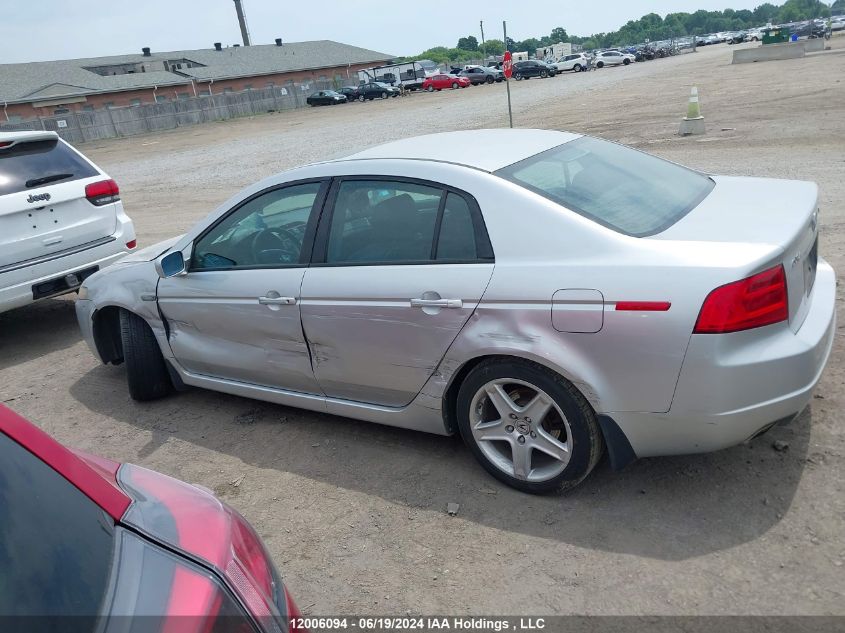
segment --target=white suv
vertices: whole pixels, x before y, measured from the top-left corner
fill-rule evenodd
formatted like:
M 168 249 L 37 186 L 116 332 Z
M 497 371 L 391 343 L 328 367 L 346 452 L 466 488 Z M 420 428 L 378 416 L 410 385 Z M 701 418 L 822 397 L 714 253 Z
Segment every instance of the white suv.
M 590 61 L 584 53 L 573 53 L 573 54 L 562 56 L 554 65 L 559 72 L 568 71 L 572 70 L 573 71 L 578 72 L 589 69 Z
M 0 313 L 42 299 L 75 291 L 85 278 L 136 248 L 136 238 L 133 223 L 124 211 L 117 184 L 95 165 L 54 132 L 0 132 Z

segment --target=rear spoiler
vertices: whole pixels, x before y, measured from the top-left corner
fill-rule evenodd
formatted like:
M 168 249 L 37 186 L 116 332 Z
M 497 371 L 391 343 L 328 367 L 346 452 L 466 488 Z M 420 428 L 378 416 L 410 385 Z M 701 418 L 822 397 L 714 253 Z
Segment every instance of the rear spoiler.
M 0 151 L 13 147 L 21 143 L 50 140 L 55 140 L 59 138 L 57 132 L 43 131 L 26 131 L 22 132 L 0 133 Z

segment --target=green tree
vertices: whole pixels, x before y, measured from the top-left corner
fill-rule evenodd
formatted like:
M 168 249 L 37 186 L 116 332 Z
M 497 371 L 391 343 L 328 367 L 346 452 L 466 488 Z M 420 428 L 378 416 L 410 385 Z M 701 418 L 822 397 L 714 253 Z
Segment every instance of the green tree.
M 458 49 L 469 51 L 478 51 L 478 42 L 475 36 L 470 35 L 470 36 L 460 38 L 458 41 L 457 46 Z
M 563 27 L 556 27 L 550 32 L 549 38 L 552 44 L 560 43 L 569 41 L 569 37 L 566 31 Z M 845 2 L 845 0 L 842 1 Z
M 504 41 L 497 39 L 487 40 L 484 44 L 484 52 L 488 55 L 503 55 L 505 48 Z
M 837 14 L 841 12 L 845 12 L 845 0 L 835 0 L 830 8 L 833 13 Z

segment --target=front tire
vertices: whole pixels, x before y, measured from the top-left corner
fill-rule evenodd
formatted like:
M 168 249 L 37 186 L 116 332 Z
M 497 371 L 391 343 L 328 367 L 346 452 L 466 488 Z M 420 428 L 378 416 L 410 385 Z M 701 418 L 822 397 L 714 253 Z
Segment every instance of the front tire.
M 577 72 L 581 72 L 583 68 L 582 67 L 580 64 L 576 64 L 573 68 L 573 69 L 577 74 Z
M 129 391 L 131 397 L 138 401 L 146 401 L 162 398 L 172 391 L 172 383 L 159 346 L 150 327 L 143 318 L 122 308 L 120 314 L 121 337 Z
M 382 92 L 380 96 L 382 100 L 383 99 L 384 100 L 388 98 L 388 93 L 386 92 Z
M 595 413 L 587 401 L 569 381 L 535 363 L 521 359 L 494 360 L 482 363 L 470 372 L 460 387 L 457 400 L 457 422 L 462 437 L 476 458 L 489 473 L 506 484 L 528 493 L 544 493 L 567 490 L 576 486 L 588 476 L 602 456 L 604 444 Z
M 624 58 L 623 64 L 626 66 L 630 64 L 630 60 L 626 58 L 625 60 Z
M 485 83 L 490 84 L 494 83 L 494 78 L 491 76 L 487 76 L 485 80 Z

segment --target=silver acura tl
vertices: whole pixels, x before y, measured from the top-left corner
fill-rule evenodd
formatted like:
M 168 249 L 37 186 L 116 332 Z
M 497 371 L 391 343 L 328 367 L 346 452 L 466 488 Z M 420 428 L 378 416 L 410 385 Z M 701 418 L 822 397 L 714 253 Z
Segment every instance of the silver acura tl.
M 503 482 L 530 493 L 570 488 L 586 478 L 606 449 L 615 469 L 639 457 L 712 451 L 740 443 L 799 413 L 807 404 L 830 353 L 834 332 L 835 273 L 818 254 L 818 190 L 812 182 L 709 176 L 620 145 L 585 136 L 543 130 L 482 130 L 439 134 L 397 141 L 343 159 L 305 166 L 270 177 L 237 194 L 184 235 L 136 253 L 87 279 L 80 292 L 76 313 L 86 341 L 102 363 L 125 364 L 131 397 L 143 401 L 193 386 L 420 431 L 460 435 L 483 467 Z

